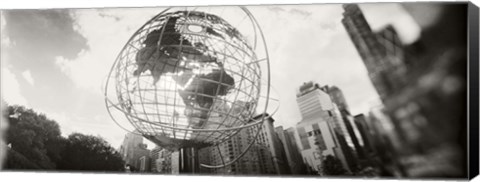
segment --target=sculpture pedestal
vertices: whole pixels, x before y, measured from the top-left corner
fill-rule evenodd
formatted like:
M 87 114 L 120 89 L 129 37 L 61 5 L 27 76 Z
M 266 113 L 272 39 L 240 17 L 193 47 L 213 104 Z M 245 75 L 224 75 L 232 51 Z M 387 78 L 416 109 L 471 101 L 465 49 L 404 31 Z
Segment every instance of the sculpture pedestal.
M 199 173 L 200 166 L 198 158 L 198 149 L 193 147 L 186 147 L 178 150 L 179 155 L 178 156 L 179 164 L 179 173 L 182 174 L 194 174 Z

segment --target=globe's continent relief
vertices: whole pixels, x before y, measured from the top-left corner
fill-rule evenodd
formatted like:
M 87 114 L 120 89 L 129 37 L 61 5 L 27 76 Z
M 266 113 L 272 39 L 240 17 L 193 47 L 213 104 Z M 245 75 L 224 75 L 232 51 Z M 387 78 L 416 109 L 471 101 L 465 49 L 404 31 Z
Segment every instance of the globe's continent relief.
M 154 86 L 161 77 L 168 73 L 174 73 L 172 77 L 177 84 L 182 87 L 178 92 L 182 99 L 188 111 L 188 117 L 197 117 L 197 123 L 192 124 L 193 127 L 200 127 L 208 118 L 207 114 L 213 103 L 215 97 L 226 95 L 235 85 L 235 79 L 226 72 L 222 63 L 218 61 L 215 55 L 210 55 L 206 53 L 209 48 L 200 42 L 193 43 L 183 36 L 178 27 L 178 21 L 181 16 L 171 16 L 163 26 L 150 32 L 143 43 L 144 47 L 139 50 L 136 55 L 136 62 L 137 68 L 132 75 L 137 76 L 149 70 L 153 79 Z M 204 25 L 202 27 L 207 36 L 215 36 L 223 39 L 224 37 L 210 27 Z M 191 19 L 199 15 L 194 12 L 177 12 L 177 14 L 189 14 Z M 235 32 L 227 28 L 227 33 L 231 34 Z M 193 108 L 204 108 L 205 110 L 199 110 Z

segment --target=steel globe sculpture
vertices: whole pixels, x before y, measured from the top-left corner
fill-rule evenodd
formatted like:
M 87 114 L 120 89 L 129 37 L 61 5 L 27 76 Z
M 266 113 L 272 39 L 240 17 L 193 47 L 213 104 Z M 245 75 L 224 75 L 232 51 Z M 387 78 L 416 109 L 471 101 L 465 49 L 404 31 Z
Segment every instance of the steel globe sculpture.
M 240 130 L 260 125 L 264 118 L 252 120 L 252 116 L 267 110 L 269 93 L 269 59 L 263 35 L 255 19 L 247 9 L 242 7 L 210 8 L 206 7 L 194 8 L 170 8 L 155 16 L 135 32 L 122 49 L 112 67 L 105 83 L 105 102 L 113 120 L 119 120 L 119 116 L 111 113 L 118 110 L 134 128 L 136 132 L 160 146 L 173 150 L 188 147 L 200 148 L 219 144 L 235 134 Z M 230 20 L 223 17 L 230 14 Z M 259 102 L 263 97 L 265 101 Z

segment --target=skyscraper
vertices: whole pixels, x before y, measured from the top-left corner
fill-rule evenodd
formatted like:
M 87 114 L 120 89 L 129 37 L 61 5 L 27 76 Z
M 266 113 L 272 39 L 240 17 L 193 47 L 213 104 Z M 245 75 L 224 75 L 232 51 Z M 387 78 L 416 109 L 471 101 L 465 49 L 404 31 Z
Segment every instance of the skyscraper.
M 357 127 L 354 123 L 354 119 L 353 117 L 348 111 L 344 110 L 342 112 L 341 110 L 342 120 L 345 124 L 346 128 L 354 146 L 357 157 L 363 158 L 365 157 L 363 149 L 364 145 L 363 139 Z
M 328 93 L 331 97 L 333 102 L 337 105 L 340 111 L 344 110 L 349 111 L 350 111 L 347 103 L 343 93 L 339 88 L 335 86 L 330 86 L 332 87 L 328 87 Z
M 141 168 L 139 159 L 144 156 L 149 157 L 150 152 L 147 148 L 147 144 L 143 144 L 143 137 L 137 134 L 133 133 L 127 133 L 124 138 L 124 140 L 120 148 L 120 153 L 121 155 L 123 160 L 125 161 L 126 165 L 129 165 L 131 170 L 137 171 Z
M 160 153 L 162 150 L 162 148 L 158 146 L 155 147 L 155 148 L 150 151 L 150 171 L 153 172 L 159 172 L 158 168 L 157 167 L 157 161 L 158 161 L 160 157 Z
M 405 66 L 404 51 L 399 47 L 401 44 L 397 35 L 393 27 L 389 27 L 377 33 L 373 32 L 358 5 L 354 4 L 347 4 L 343 6 L 345 10 L 343 17 L 342 22 L 365 65 L 368 72 L 368 75 L 381 99 L 383 102 L 400 88 L 404 86 L 405 82 L 404 76 L 406 67 Z
M 158 172 L 164 174 L 173 174 L 172 169 L 178 171 L 178 169 L 175 169 L 175 166 L 172 166 L 177 164 L 172 164 L 172 157 L 173 151 L 172 151 L 165 149 L 161 149 L 158 154 L 158 158 L 155 161 L 156 168 L 156 172 Z M 175 159 L 173 160 L 178 161 L 178 159 Z
M 270 163 L 274 164 L 275 174 L 288 174 L 289 172 L 288 166 L 288 162 L 286 158 L 284 149 L 283 145 L 274 128 L 274 121 L 275 121 L 272 117 L 268 117 L 264 123 L 261 131 L 260 136 L 257 140 L 258 144 L 259 145 L 268 149 L 269 153 L 271 159 L 268 158 L 264 159 L 266 161 L 258 161 L 264 163 Z
M 218 146 L 212 146 L 200 149 L 199 154 L 203 156 L 199 159 L 201 163 L 215 166 L 229 163 L 233 160 L 240 156 L 241 153 L 246 149 L 250 142 L 252 142 L 256 133 L 251 129 L 242 129 L 237 134 L 232 136 L 222 143 L 218 144 Z M 273 163 L 268 161 L 265 163 L 259 162 L 261 157 L 270 154 L 269 150 L 262 148 L 255 144 L 245 155 L 234 163 L 221 168 L 205 169 L 201 169 L 203 173 L 226 174 L 249 174 L 253 175 L 264 174 L 275 174 L 275 171 Z M 247 104 L 239 101 L 234 103 L 233 102 L 231 109 L 234 114 L 248 122 L 253 121 L 249 118 L 245 118 L 244 111 L 240 106 Z
M 139 159 L 139 171 L 142 172 L 150 172 L 150 160 L 149 156 L 141 156 Z
M 405 45 L 400 42 L 394 28 L 389 26 L 377 32 L 372 32 L 358 5 L 353 4 L 345 5 L 344 17 L 342 21 L 367 69 L 369 76 L 383 103 L 384 107 L 379 109 L 377 116 L 386 115 L 380 118 L 371 117 L 378 127 L 381 138 L 387 140 L 378 149 L 385 165 L 399 166 L 397 171 L 403 175 L 414 177 L 428 176 L 433 177 L 445 176 L 458 177 L 466 175 L 467 151 L 467 143 L 458 141 L 466 141 L 466 127 L 467 77 L 468 33 L 467 4 L 443 4 L 429 5 L 417 3 L 407 3 L 402 6 L 411 16 L 421 30 L 420 36 L 412 43 Z M 425 19 L 425 12 L 438 12 Z
M 220 165 L 229 163 L 240 156 L 248 147 L 253 142 L 249 150 L 247 150 L 245 154 L 234 163 L 221 168 L 214 168 L 209 170 L 205 170 L 205 173 L 224 174 L 235 175 L 233 174 L 252 175 L 268 175 L 289 174 L 288 163 L 284 150 L 283 143 L 276 133 L 273 125 L 274 121 L 271 117 L 269 117 L 263 121 L 262 125 L 240 130 L 238 133 L 217 146 L 213 146 L 204 148 L 199 151 L 199 155 L 204 156 L 200 159 L 202 163 L 212 165 Z M 264 115 L 269 116 L 265 113 L 256 116 L 249 120 L 249 122 L 256 122 Z
M 305 164 L 302 159 L 302 157 L 298 149 L 295 139 L 295 130 L 293 127 L 287 128 L 289 129 L 284 130 L 282 126 L 279 126 L 275 128 L 275 129 L 278 136 L 283 145 L 283 149 L 285 153 L 286 161 L 287 159 L 289 169 L 289 173 L 293 175 L 302 175 L 307 174 L 306 172 L 306 168 Z
M 367 153 L 372 153 L 374 149 L 371 143 L 372 137 L 371 130 L 368 125 L 366 120 L 367 120 L 364 114 L 359 114 L 354 116 L 354 120 L 355 124 L 356 125 L 363 140 L 364 146 L 364 151 Z
M 360 159 L 365 157 L 363 149 L 363 139 L 357 127 L 354 123 L 354 119 L 350 111 L 344 95 L 341 89 L 335 86 L 323 86 L 323 90 L 327 91 L 335 105 L 337 106 L 341 116 L 341 120 L 334 120 L 340 123 L 338 124 L 343 132 L 343 137 L 346 141 L 350 148 L 354 149 L 356 150 L 352 150 L 352 156 L 349 162 L 354 162 L 358 156 Z M 356 164 L 352 164 L 353 168 Z
M 340 159 L 345 169 L 350 170 L 349 166 L 346 160 L 334 130 L 335 126 L 340 122 L 334 120 L 342 119 L 338 115 L 338 110 L 327 92 L 327 90 L 312 82 L 302 84 L 297 95 L 297 102 L 303 119 L 296 125 L 296 133 L 295 137 L 305 163 L 312 169 L 321 174 L 322 162 L 323 158 L 328 155 L 334 156 Z

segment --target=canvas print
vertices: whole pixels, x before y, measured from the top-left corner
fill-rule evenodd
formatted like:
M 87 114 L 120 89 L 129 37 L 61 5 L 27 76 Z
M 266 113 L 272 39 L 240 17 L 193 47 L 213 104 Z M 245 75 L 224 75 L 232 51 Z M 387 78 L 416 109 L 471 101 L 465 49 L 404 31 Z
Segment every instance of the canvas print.
M 467 178 L 468 172 L 467 39 L 468 3 L 391 3 L 222 6 L 9 10 L 1 10 L 2 141 L 2 171 L 33 171 L 136 174 L 311 177 L 424 179 L 439 178 Z

